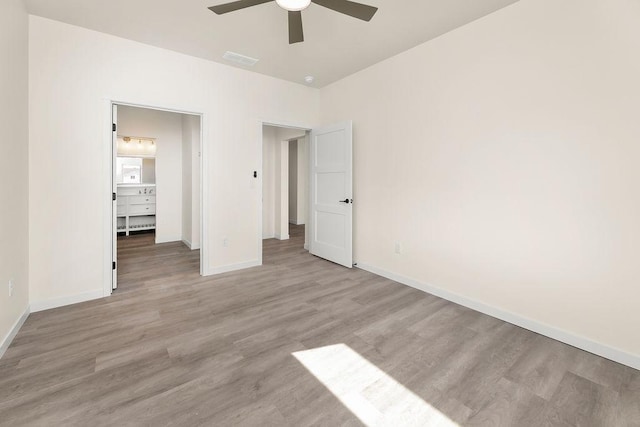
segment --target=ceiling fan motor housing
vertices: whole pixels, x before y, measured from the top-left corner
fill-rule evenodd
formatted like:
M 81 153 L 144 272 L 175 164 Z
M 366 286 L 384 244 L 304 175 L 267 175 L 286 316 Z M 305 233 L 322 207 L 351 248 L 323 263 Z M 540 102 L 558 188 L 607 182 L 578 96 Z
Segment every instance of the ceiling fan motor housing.
M 301 11 L 307 8 L 310 4 L 312 0 L 276 0 L 276 3 L 282 8 L 289 11 Z

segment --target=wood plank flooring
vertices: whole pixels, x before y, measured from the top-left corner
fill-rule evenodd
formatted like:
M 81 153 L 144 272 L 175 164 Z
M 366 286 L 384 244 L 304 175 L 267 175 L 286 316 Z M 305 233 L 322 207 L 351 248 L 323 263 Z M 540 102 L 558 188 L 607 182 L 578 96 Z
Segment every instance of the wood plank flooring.
M 264 266 L 202 279 L 198 273 L 198 254 L 179 243 L 154 245 L 150 234 L 120 240 L 120 288 L 109 298 L 32 314 L 0 362 L 0 426 L 198 426 L 355 426 L 371 419 L 396 425 L 430 425 L 535 426 L 640 426 L 640 372 L 358 269 L 349 270 L 312 256 L 302 249 L 304 227 L 292 227 L 290 241 L 264 241 Z M 321 347 L 328 351 L 342 343 L 358 362 L 342 367 L 328 356 L 318 372 L 300 362 L 308 355 L 311 361 Z M 374 372 L 375 378 L 363 378 L 363 372 Z

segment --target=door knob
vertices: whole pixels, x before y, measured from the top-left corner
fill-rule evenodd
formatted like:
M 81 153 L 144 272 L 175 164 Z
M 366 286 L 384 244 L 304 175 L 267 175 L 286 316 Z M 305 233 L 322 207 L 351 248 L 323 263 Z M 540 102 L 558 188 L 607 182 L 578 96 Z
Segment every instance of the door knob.
M 345 203 L 347 204 L 352 203 L 352 200 L 351 200 L 347 198 L 348 199 L 338 201 L 341 203 Z

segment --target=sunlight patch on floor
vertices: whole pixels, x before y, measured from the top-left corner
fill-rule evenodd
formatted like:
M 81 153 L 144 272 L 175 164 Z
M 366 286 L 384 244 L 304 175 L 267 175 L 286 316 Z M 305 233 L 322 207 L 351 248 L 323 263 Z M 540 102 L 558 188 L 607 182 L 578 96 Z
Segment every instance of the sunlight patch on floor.
M 319 348 L 292 353 L 294 357 L 326 387 L 356 416 L 367 426 L 432 426 L 457 427 L 458 425 L 447 417 L 345 344 L 338 344 Z

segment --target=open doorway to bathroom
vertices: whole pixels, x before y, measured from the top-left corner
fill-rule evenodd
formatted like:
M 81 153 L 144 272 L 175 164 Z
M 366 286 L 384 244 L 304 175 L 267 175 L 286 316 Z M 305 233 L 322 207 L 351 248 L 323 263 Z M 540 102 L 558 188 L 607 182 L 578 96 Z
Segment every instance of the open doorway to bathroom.
M 150 283 L 144 278 L 152 276 L 172 280 L 177 275 L 184 277 L 200 275 L 201 206 L 200 199 L 201 116 L 127 105 L 117 105 L 117 129 L 114 136 L 115 219 L 114 226 L 117 230 L 115 240 L 114 288 L 121 292 L 135 291 L 145 287 L 163 285 L 159 283 Z

